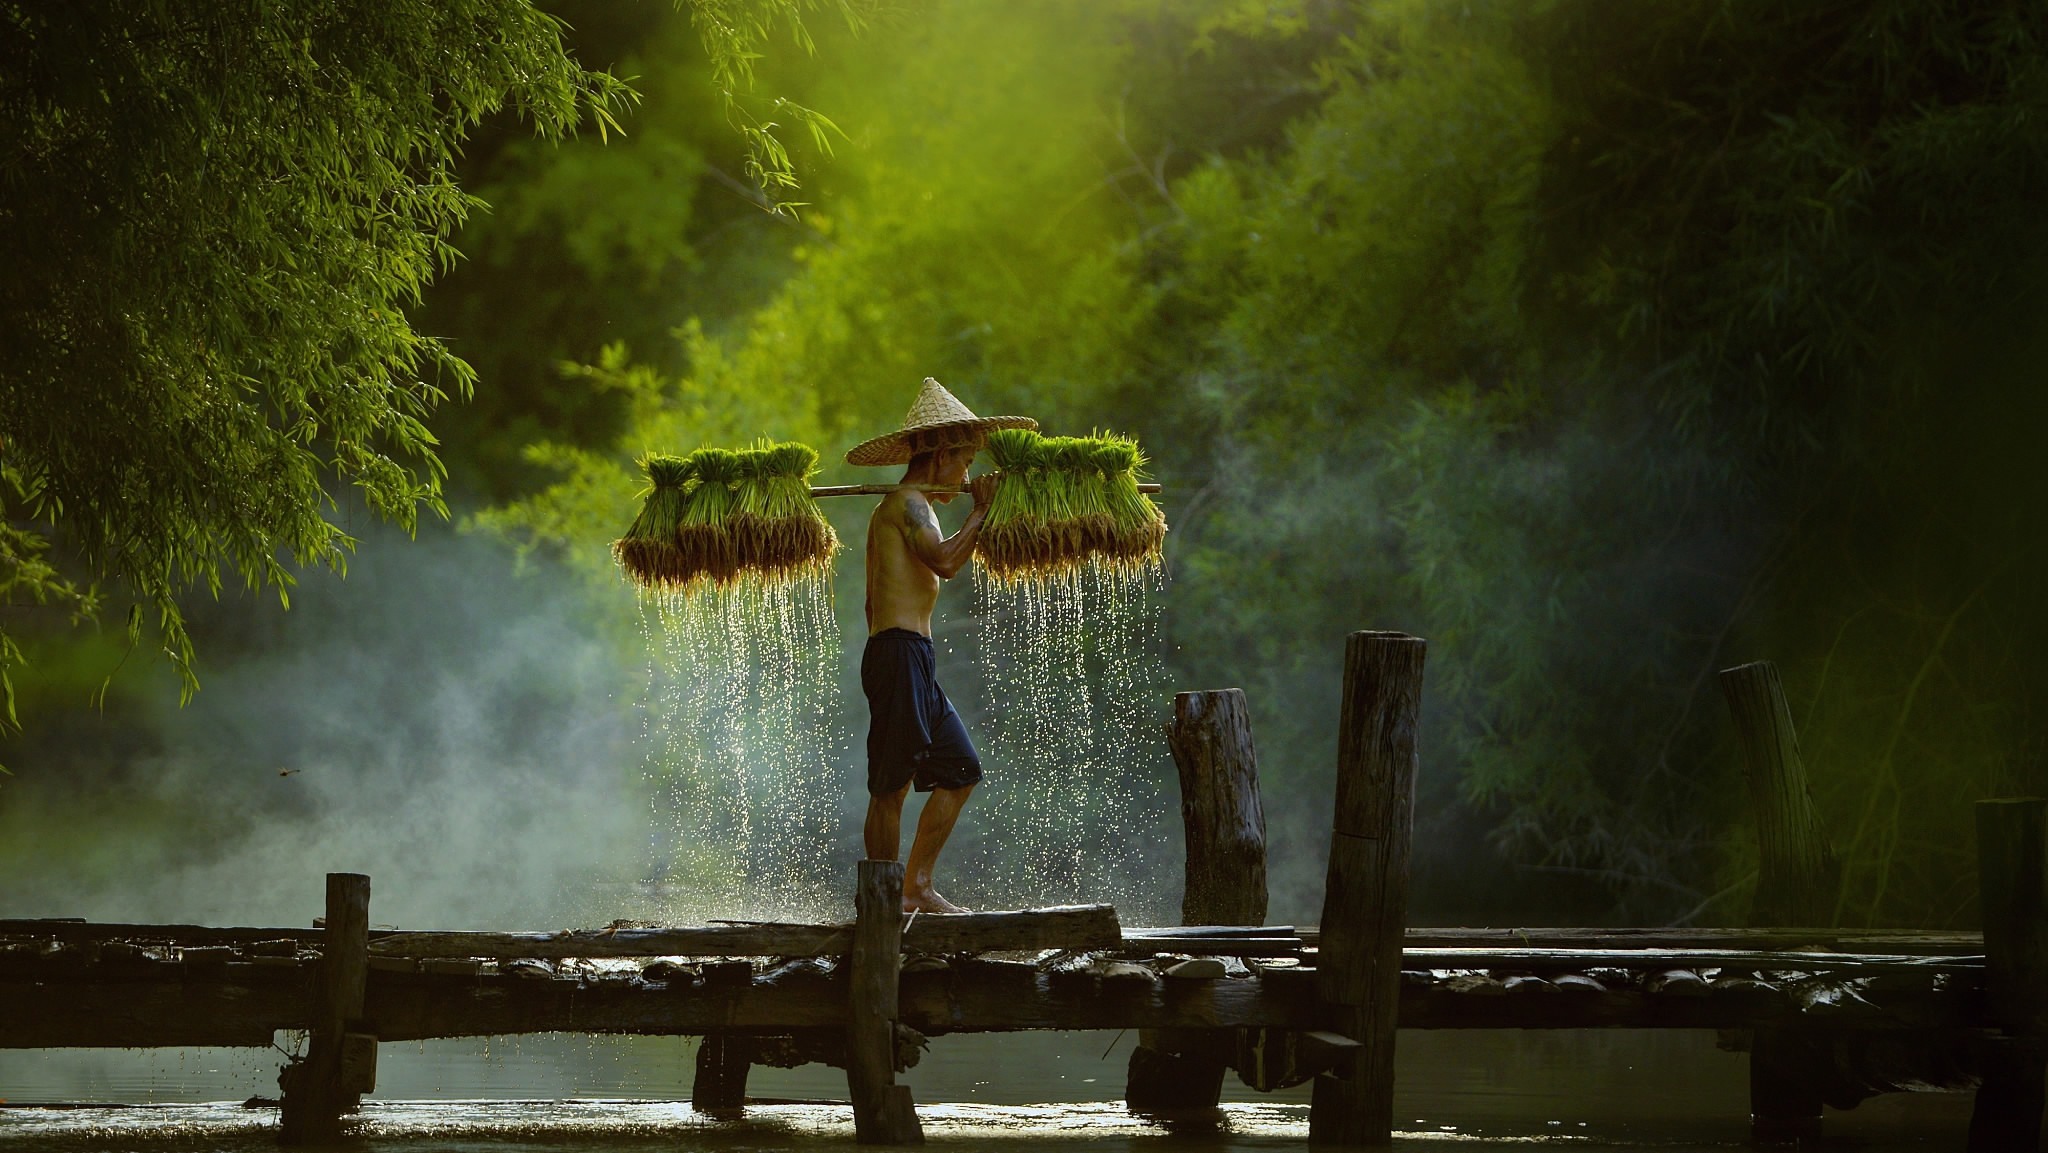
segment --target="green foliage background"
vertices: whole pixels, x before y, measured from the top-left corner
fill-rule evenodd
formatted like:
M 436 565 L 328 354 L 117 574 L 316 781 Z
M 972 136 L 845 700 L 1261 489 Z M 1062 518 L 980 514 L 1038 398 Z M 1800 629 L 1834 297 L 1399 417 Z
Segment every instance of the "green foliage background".
M 1961 925 L 1972 916 L 1970 799 L 2046 789 L 2048 489 L 2034 463 L 2047 412 L 2042 199 L 2048 168 L 2048 13 L 2022 0 L 1837 0 L 1791 7 L 1754 0 L 1471 0 L 1049 0 L 1022 6 L 934 0 L 901 9 L 762 4 L 748 11 L 808 14 L 816 55 L 770 21 L 756 87 L 844 131 L 786 133 L 805 204 L 770 215 L 746 173 L 762 154 L 718 96 L 693 12 L 625 0 L 561 0 L 578 60 L 629 78 L 643 98 L 616 139 L 533 140 L 526 125 L 487 118 L 458 162 L 462 188 L 490 204 L 446 238 L 466 256 L 409 310 L 412 323 L 476 369 L 476 400 L 425 416 L 470 522 L 589 575 L 601 604 L 623 603 L 603 547 L 633 516 L 636 456 L 776 436 L 839 452 L 896 422 L 922 376 L 934 374 L 980 412 L 1030 412 L 1054 433 L 1112 427 L 1138 436 L 1167 490 L 1169 688 L 1241 684 L 1251 696 L 1282 887 L 1317 884 L 1343 633 L 1400 628 L 1429 638 L 1417 909 L 1472 920 L 1736 921 L 1746 908 L 1754 850 L 1715 670 L 1756 658 L 1781 663 L 1818 800 L 1846 864 L 1842 922 Z M 745 97 L 755 129 L 777 117 L 772 97 Z

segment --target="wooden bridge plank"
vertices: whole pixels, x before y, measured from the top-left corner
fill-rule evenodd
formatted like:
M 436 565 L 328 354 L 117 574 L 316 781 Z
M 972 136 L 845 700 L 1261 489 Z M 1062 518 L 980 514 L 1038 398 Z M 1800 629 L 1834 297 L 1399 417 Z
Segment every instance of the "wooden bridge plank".
M 672 1035 L 844 1028 L 844 978 L 832 973 L 798 972 L 738 986 L 655 987 L 627 981 L 524 980 L 512 977 L 434 977 L 371 971 L 368 981 L 364 1025 L 384 1041 L 556 1031 Z M 899 1020 L 925 1034 L 1020 1030 L 1267 1027 L 1312 1030 L 1324 1022 L 1312 980 L 1235 979 L 1197 982 L 1060 980 L 1025 965 L 968 964 L 902 976 Z M 32 983 L 0 981 L 0 1048 L 268 1045 L 277 1029 L 306 1029 L 312 1022 L 313 991 L 305 976 L 242 985 L 167 977 L 152 981 Z M 1400 993 L 1401 1028 L 1736 1028 L 1797 1013 L 1789 998 L 1758 991 L 1710 989 L 1702 996 L 1655 995 L 1632 989 L 1551 995 L 1481 994 L 1408 986 Z M 1876 1002 L 1867 1010 L 1854 1000 L 1824 1010 L 1830 1023 L 1844 1028 L 1982 1028 L 1982 993 L 1969 987 L 1938 991 L 1930 988 L 1867 994 Z
M 741 923 L 691 927 L 659 927 L 541 932 L 399 931 L 374 937 L 369 948 L 372 956 L 565 959 L 673 956 L 782 957 L 843 956 L 852 951 L 853 926 L 767 923 Z M 1097 904 L 908 919 L 902 934 L 903 951 L 945 954 L 1059 948 L 1080 950 L 1117 947 L 1123 936 L 1113 906 Z
M 1406 929 L 1403 943 L 1407 949 L 1485 947 L 1795 951 L 1822 948 L 1861 954 L 1914 955 L 1983 954 L 1983 935 L 1976 932 L 1810 928 L 1424 927 Z M 509 954 L 513 956 L 827 956 L 845 953 L 837 938 L 851 927 L 745 923 L 681 928 L 485 934 L 534 951 Z M 0 919 L 0 939 L 66 942 L 160 942 L 189 948 L 290 940 L 316 948 L 325 937 L 322 929 L 294 927 L 222 927 L 18 919 Z M 1161 951 L 1225 952 L 1216 942 L 1229 938 L 1254 938 L 1264 943 L 1317 947 L 1321 939 L 1318 927 L 1266 926 L 1190 927 L 1124 927 L 1123 947 L 1135 950 L 1163 937 L 1175 940 Z M 465 951 L 483 940 L 454 933 L 371 930 L 371 955 L 430 955 L 416 951 L 430 937 L 449 939 L 447 956 L 491 956 Z M 808 951 L 791 935 L 793 930 L 817 930 Z M 1056 943 L 1016 947 L 1114 947 L 1093 937 L 1086 945 L 1064 946 Z M 947 952 L 960 950 L 926 948 L 913 937 L 909 951 Z M 729 943 L 764 949 L 757 953 L 725 949 Z M 564 941 L 581 941 L 580 952 L 562 952 Z M 658 934 L 676 934 L 673 944 L 663 943 Z M 920 918 L 918 924 L 935 926 L 937 918 Z

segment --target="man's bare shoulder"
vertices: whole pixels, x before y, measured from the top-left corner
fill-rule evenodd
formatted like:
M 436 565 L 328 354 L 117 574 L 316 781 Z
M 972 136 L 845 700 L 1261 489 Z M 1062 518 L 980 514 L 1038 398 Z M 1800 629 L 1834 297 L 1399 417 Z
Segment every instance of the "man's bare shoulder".
M 869 520 L 872 526 L 900 530 L 905 523 L 907 499 L 918 494 L 899 490 L 888 494 L 879 502 Z

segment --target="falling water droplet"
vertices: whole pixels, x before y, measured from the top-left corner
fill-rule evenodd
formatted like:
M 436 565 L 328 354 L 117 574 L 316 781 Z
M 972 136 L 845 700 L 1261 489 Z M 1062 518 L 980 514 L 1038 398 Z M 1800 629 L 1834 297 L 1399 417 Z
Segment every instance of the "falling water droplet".
M 650 655 L 646 742 L 647 768 L 655 812 L 647 880 L 662 894 L 662 916 L 672 920 L 741 917 L 820 919 L 835 903 L 828 866 L 838 794 L 833 722 L 838 710 L 838 636 L 828 579 L 822 574 L 791 582 L 746 579 L 727 588 L 651 597 L 643 607 L 643 631 Z

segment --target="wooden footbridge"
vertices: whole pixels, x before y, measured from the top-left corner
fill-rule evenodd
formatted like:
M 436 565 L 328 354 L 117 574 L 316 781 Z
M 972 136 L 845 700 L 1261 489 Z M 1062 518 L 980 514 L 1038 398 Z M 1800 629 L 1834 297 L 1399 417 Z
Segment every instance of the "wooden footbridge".
M 1847 1107 L 1880 1092 L 1977 1088 L 1971 1149 L 2038 1148 L 2048 1032 L 2048 800 L 1978 803 L 1984 934 L 1769 927 L 1701 929 L 1491 929 L 1406 927 L 1404 914 L 1424 642 L 1398 634 L 1357 633 L 1347 647 L 1334 827 L 1321 926 L 1265 926 L 1264 830 L 1245 704 L 1237 691 L 1180 694 L 1170 741 L 1182 780 L 1188 851 L 1183 927 L 1129 928 L 1105 905 L 938 917 L 900 914 L 901 865 L 861 861 L 852 924 L 733 923 L 680 928 L 629 923 L 566 933 L 371 931 L 367 876 L 329 874 L 325 917 L 311 929 L 0 920 L 0 1047 L 270 1046 L 279 1031 L 303 1031 L 310 1043 L 281 1073 L 281 1139 L 294 1144 L 331 1138 L 374 1083 L 379 1042 L 543 1032 L 701 1035 L 692 1103 L 707 1112 L 744 1108 L 749 1067 L 823 1062 L 846 1068 L 858 1137 L 882 1144 L 921 1139 L 909 1088 L 896 1082 L 932 1035 L 1013 1030 L 1140 1030 L 1126 1091 L 1132 1109 L 1179 1115 L 1214 1108 L 1226 1073 L 1261 1091 L 1313 1082 L 1310 1143 L 1370 1147 L 1390 1139 L 1395 1028 L 1710 1028 L 1751 1051 L 1752 1114 L 1759 1133 L 1814 1133 L 1824 1104 Z M 1755 664 L 1724 673 L 1759 811 L 1763 871 L 1758 906 L 1778 921 L 1812 909 L 1834 866 L 1808 797 L 1774 671 Z

